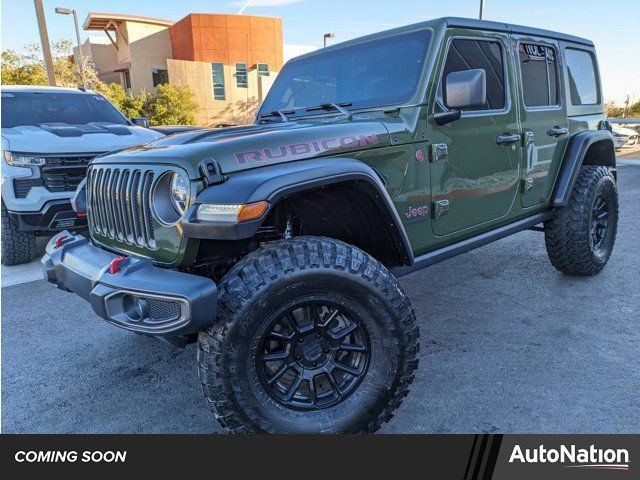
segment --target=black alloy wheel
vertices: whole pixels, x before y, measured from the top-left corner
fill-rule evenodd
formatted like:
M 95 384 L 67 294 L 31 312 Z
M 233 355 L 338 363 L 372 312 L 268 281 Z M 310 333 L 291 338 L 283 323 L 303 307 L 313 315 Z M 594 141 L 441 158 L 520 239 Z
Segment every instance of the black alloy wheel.
M 330 407 L 346 399 L 358 386 L 366 374 L 370 355 L 370 345 L 369 336 L 362 322 L 352 313 L 337 305 L 312 303 L 295 306 L 279 313 L 271 323 L 261 342 L 260 352 L 257 356 L 257 371 L 263 387 L 279 404 L 289 408 L 301 410 L 319 410 Z

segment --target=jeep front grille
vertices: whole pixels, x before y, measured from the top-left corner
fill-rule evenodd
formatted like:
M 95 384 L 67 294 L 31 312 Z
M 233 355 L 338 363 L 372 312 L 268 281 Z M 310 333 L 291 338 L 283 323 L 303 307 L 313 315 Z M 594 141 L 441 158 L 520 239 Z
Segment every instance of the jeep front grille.
M 156 248 L 151 207 L 151 192 L 154 180 L 154 172 L 150 170 L 94 166 L 90 168 L 87 180 L 87 198 L 89 209 L 89 221 L 90 227 L 95 233 L 130 245 L 152 249 Z

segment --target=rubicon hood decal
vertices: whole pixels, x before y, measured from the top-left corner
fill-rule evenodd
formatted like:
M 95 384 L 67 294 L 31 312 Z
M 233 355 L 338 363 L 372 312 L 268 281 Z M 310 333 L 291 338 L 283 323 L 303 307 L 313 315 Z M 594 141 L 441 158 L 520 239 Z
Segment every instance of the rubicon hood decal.
M 234 153 L 234 157 L 238 165 L 243 166 L 252 163 L 260 164 L 264 162 L 276 160 L 283 161 L 296 160 L 333 151 L 348 150 L 369 145 L 375 145 L 379 144 L 378 136 L 374 133 L 366 135 L 346 135 L 315 140 L 285 144 L 265 148 L 258 150 L 251 150 Z
M 383 122 L 367 120 L 335 121 L 331 122 L 317 120 L 290 123 L 259 125 L 207 131 L 206 130 L 174 135 L 142 147 L 130 149 L 95 160 L 94 163 L 133 163 L 178 164 L 187 170 L 191 179 L 201 178 L 199 166 L 203 159 L 215 159 L 224 174 L 275 164 L 327 156 L 346 155 L 370 149 L 385 147 L 391 143 L 389 133 Z

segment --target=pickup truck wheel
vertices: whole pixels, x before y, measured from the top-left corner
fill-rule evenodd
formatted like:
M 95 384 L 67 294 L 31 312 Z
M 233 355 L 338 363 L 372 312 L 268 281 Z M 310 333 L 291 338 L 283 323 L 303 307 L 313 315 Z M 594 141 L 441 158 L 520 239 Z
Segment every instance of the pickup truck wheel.
M 590 166 L 583 166 L 580 171 L 572 194 L 568 204 L 559 210 L 553 219 L 545 223 L 545 240 L 547 252 L 554 267 L 561 272 L 572 275 L 591 276 L 602 270 L 609 260 L 616 239 L 618 215 L 618 198 L 615 181 L 610 171 L 606 167 Z
M 9 266 L 27 263 L 36 258 L 36 238 L 34 234 L 20 231 L 17 224 L 9 214 L 3 202 L 1 206 L 1 254 L 2 264 Z
M 382 264 L 357 248 L 333 239 L 318 237 L 297 237 L 270 244 L 248 255 L 231 269 L 219 284 L 218 323 L 199 334 L 198 349 L 199 373 L 208 404 L 223 427 L 234 433 L 372 433 L 389 419 L 407 394 L 418 363 L 419 333 L 410 301 L 397 281 Z

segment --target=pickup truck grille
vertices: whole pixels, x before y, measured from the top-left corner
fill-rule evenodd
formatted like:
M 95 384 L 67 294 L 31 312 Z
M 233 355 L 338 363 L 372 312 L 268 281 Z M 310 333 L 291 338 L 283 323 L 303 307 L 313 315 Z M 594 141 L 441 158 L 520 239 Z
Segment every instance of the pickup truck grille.
M 75 190 L 80 182 L 85 178 L 88 164 L 96 156 L 101 155 L 100 151 L 95 153 L 46 154 L 29 154 L 46 158 L 46 163 L 40 169 L 40 178 L 30 179 L 14 179 L 14 191 L 17 198 L 26 198 L 33 187 L 44 187 L 50 192 L 71 192 Z
M 155 249 L 156 245 L 151 207 L 151 193 L 155 175 L 152 170 L 141 169 L 94 166 L 89 169 L 87 180 L 87 195 L 89 224 L 92 231 L 99 235 L 133 246 L 151 249 Z

